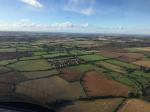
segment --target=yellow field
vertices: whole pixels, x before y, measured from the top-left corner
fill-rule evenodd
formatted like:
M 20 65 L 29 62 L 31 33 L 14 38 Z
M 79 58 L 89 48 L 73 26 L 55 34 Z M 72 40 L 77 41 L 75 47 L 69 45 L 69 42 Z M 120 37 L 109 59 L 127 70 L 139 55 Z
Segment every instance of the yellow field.
M 140 66 L 149 67 L 150 67 L 150 60 L 140 60 L 142 61 L 137 61 L 133 63 Z
M 143 100 L 133 99 L 129 100 L 124 104 L 124 106 L 117 112 L 150 112 L 150 103 L 147 102 Z
M 92 101 L 78 101 L 73 104 L 74 105 L 70 105 L 60 109 L 60 110 L 57 111 L 60 112 L 114 112 L 114 111 L 120 103 L 122 101 L 121 97 L 120 99 L 118 98 L 116 99 L 103 99 Z
M 138 50 L 145 51 L 150 51 L 150 47 L 143 47 L 139 48 L 135 48 Z

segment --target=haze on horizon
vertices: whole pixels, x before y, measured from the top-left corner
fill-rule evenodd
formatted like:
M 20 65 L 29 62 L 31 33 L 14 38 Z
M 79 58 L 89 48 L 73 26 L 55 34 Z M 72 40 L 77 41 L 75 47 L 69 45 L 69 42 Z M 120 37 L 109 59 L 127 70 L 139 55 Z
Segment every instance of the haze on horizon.
M 109 33 L 130 34 L 150 34 L 150 6 L 150 0 L 0 0 L 0 31 L 38 31 L 61 32 L 68 32 L 91 33 Z

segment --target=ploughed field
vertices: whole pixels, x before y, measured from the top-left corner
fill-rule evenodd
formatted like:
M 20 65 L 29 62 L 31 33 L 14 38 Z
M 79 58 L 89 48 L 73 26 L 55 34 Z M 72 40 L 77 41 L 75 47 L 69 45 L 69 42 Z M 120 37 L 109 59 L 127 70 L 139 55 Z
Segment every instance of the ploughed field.
M 109 78 L 108 78 L 102 74 L 94 71 L 90 71 L 92 72 L 87 72 L 82 80 L 83 80 L 83 87 L 84 87 L 86 92 L 88 96 L 93 97 L 97 97 L 101 96 L 101 97 L 105 96 L 103 97 L 114 96 L 128 96 L 128 93 L 133 90 L 129 89 L 131 88 L 127 86 L 113 80 Z
M 0 42 L 0 102 L 5 100 L 18 101 L 18 98 L 23 99 L 24 102 L 37 103 L 48 107 L 53 109 L 58 112 L 143 112 L 150 112 L 150 103 L 147 101 L 150 101 L 150 72 L 149 47 L 141 47 L 129 48 L 128 46 L 125 48 L 110 47 L 111 43 L 113 46 L 114 44 L 111 38 L 103 39 L 100 38 L 96 40 L 89 38 L 77 38 L 53 39 L 49 38 L 47 39 L 41 38 L 33 41 L 23 42 L 4 42 Z M 31 99 L 29 100 L 24 100 L 25 99 Z

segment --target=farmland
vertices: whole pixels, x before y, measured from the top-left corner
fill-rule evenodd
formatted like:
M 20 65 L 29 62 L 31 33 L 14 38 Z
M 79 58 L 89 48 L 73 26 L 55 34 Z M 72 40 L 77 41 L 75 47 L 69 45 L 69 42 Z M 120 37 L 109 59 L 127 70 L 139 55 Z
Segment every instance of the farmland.
M 121 112 L 140 112 L 144 111 L 145 112 L 149 112 L 150 108 L 149 103 L 146 102 L 142 100 L 134 99 L 130 99 L 132 100 L 129 100 L 125 103 L 127 104 L 123 104 L 125 105 L 118 111 Z
M 107 78 L 101 74 L 97 72 L 93 71 L 95 72 L 91 71 L 93 72 L 87 72 L 87 75 L 86 73 L 83 79 L 83 86 L 87 92 L 88 96 L 92 97 L 107 96 L 127 96 L 130 90 L 130 88 L 119 83 Z M 114 88 L 118 88 L 118 90 L 117 90 Z M 97 86 L 98 85 L 100 86 Z
M 136 64 L 140 66 L 149 67 L 150 67 L 150 60 L 140 60 L 142 61 L 137 61 L 133 63 Z
M 107 100 L 102 100 L 86 101 L 81 101 L 75 102 L 75 103 L 74 105 L 70 105 L 66 107 L 60 109 L 59 112 L 98 112 L 96 111 L 105 112 L 113 112 L 117 107 L 123 99 L 105 99 Z
M 98 55 L 92 54 L 94 55 L 88 55 L 80 56 L 78 57 L 86 61 L 96 61 L 105 59 L 105 58 L 99 55 Z
M 51 69 L 51 67 L 47 61 L 45 60 L 30 60 L 28 61 L 20 61 L 16 63 L 8 65 L 8 67 L 12 68 L 16 70 L 23 71 L 29 71 L 42 70 L 46 70 Z
M 76 82 L 77 83 L 72 83 L 70 84 L 64 80 L 56 76 L 55 76 L 51 78 L 39 79 L 38 79 L 34 81 L 30 81 L 18 84 L 16 92 L 18 93 L 22 93 L 26 95 L 28 95 L 43 102 L 44 103 L 48 103 L 55 102 L 57 100 L 69 100 L 78 99 L 80 97 L 84 97 L 85 95 L 85 94 L 80 84 Z M 50 86 L 47 86 L 48 85 Z M 58 89 L 55 89 L 56 88 Z
M 145 108 L 145 112 L 150 111 L 149 107 L 150 105 L 150 78 L 149 45 L 150 41 L 144 41 L 136 42 L 131 43 L 132 38 L 110 37 L 89 36 L 83 37 L 82 36 L 74 37 L 71 34 L 65 37 L 61 37 L 61 35 L 44 37 L 30 38 L 20 38 L 14 37 L 9 40 L 9 39 L 1 37 L 0 46 L 0 96 L 6 96 L 0 99 L 0 100 L 11 99 L 11 96 L 14 95 L 14 101 L 17 95 L 23 99 L 30 99 L 30 103 L 37 103 L 40 105 L 45 106 L 52 109 L 57 112 L 133 112 L 131 111 L 141 112 L 140 105 Z

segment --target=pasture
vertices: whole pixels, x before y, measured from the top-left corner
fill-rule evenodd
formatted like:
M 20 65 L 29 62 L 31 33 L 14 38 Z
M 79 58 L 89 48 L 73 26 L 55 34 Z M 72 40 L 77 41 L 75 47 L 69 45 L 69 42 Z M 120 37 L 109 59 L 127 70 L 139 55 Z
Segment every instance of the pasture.
M 12 68 L 19 71 L 34 71 L 47 70 L 51 69 L 51 65 L 48 63 L 49 62 L 43 59 L 38 59 L 40 60 L 31 60 L 23 61 L 19 61 L 15 63 L 8 65 L 8 67 Z
M 79 56 L 79 58 L 84 60 L 87 61 L 97 61 L 107 59 L 105 57 L 95 54 L 91 55 L 89 55 Z

